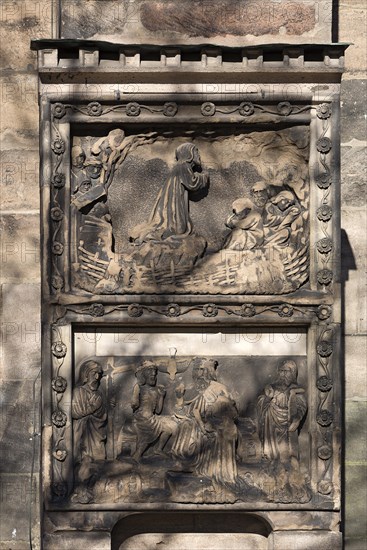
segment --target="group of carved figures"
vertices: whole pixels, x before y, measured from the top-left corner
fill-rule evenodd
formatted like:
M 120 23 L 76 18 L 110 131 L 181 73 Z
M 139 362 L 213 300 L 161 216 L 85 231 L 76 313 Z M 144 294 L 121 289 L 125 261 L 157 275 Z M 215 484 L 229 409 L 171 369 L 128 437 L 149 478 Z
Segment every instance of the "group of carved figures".
M 74 186 L 72 201 L 75 207 L 89 217 L 81 232 L 81 242 L 90 241 L 88 234 L 95 225 L 102 258 L 96 269 L 98 282 L 95 290 L 102 292 L 114 292 L 118 285 L 126 285 L 123 272 L 129 270 L 128 266 L 144 265 L 150 267 L 153 258 L 158 264 L 163 257 L 160 269 L 171 271 L 175 265 L 176 274 L 189 272 L 197 261 L 205 255 L 207 241 L 194 231 L 189 211 L 189 203 L 193 193 L 209 191 L 209 175 L 203 170 L 197 145 L 183 142 L 175 151 L 176 163 L 161 188 L 154 203 L 149 219 L 129 229 L 129 244 L 118 262 L 111 249 L 113 240 L 111 221 L 107 201 L 107 195 L 115 170 L 123 161 L 129 152 L 142 145 L 153 142 L 157 138 L 155 133 L 125 137 L 123 130 L 113 130 L 108 136 L 97 141 L 91 148 L 91 158 L 87 159 L 82 147 L 75 144 L 72 151 Z M 306 244 L 304 232 L 305 212 L 293 190 L 275 181 L 273 186 L 260 181 L 251 188 L 251 198 L 239 198 L 232 204 L 232 213 L 223 226 L 231 231 L 223 238 L 222 249 L 242 251 L 262 250 L 263 255 L 268 248 L 285 249 L 295 251 Z M 82 250 L 81 255 L 86 254 L 89 268 L 93 267 L 94 244 L 91 250 Z M 197 269 L 205 271 L 205 262 Z
M 156 364 L 148 359 L 135 369 L 136 383 L 132 392 L 131 406 L 133 414 L 132 430 L 135 434 L 136 442 L 130 457 L 123 457 L 137 469 L 153 457 L 161 457 L 163 461 L 170 459 L 175 465 L 175 470 L 207 478 L 214 485 L 234 488 L 239 480 L 237 448 L 239 439 L 237 406 L 228 388 L 217 380 L 218 363 L 215 359 L 197 358 L 192 369 L 192 385 L 186 389 L 181 382 L 175 388 L 175 404 L 170 415 L 162 414 L 166 392 L 165 388 L 157 383 L 158 370 Z M 266 386 L 257 399 L 256 405 L 257 417 L 257 429 L 261 445 L 261 463 L 270 467 L 273 472 L 291 477 L 299 475 L 299 453 L 298 432 L 308 410 L 304 389 L 297 384 L 297 364 L 289 359 L 279 365 L 275 383 Z M 107 420 L 108 406 L 100 385 L 103 369 L 95 360 L 88 360 L 81 365 L 79 383 L 74 390 L 72 404 L 75 475 L 77 485 L 90 484 L 99 464 L 106 459 Z

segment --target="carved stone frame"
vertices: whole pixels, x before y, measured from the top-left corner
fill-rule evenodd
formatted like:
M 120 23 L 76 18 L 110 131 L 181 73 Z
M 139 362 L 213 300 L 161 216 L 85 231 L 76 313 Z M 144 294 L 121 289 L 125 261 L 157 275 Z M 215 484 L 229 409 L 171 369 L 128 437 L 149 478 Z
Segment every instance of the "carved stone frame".
M 115 327 L 138 330 L 150 325 L 161 331 L 169 325 L 179 328 L 232 327 L 239 331 L 259 327 L 305 327 L 308 333 L 309 411 L 312 425 L 311 440 L 312 486 L 317 496 L 307 504 L 284 505 L 271 503 L 264 508 L 271 510 L 308 509 L 323 511 L 340 511 L 340 410 L 341 388 L 339 359 L 340 353 L 340 259 L 339 150 L 339 84 L 342 73 L 344 45 L 294 47 L 278 46 L 283 58 L 275 62 L 267 59 L 269 49 L 261 47 L 242 49 L 241 62 L 223 62 L 230 49 L 223 53 L 216 48 L 199 48 L 200 60 L 183 63 L 185 48 L 161 49 L 159 63 L 144 64 L 144 48 L 119 46 L 119 66 L 102 69 L 100 61 L 115 45 L 49 41 L 36 41 L 32 46 L 38 50 L 41 100 L 41 178 L 43 233 L 43 442 L 44 463 L 43 470 L 44 503 L 47 510 L 73 510 L 63 499 L 70 485 L 72 464 L 70 415 L 73 332 L 75 327 Z M 108 124 L 127 121 L 131 124 L 144 120 L 144 108 L 140 117 L 127 117 L 125 100 L 119 88 L 136 85 L 133 102 L 141 105 L 153 101 L 157 112 L 145 114 L 164 124 L 175 124 L 176 117 L 164 115 L 164 104 L 195 105 L 194 119 L 209 124 L 208 117 L 202 114 L 203 104 L 210 102 L 227 111 L 236 106 L 236 117 L 241 104 L 246 103 L 273 111 L 278 120 L 295 118 L 310 125 L 310 287 L 285 296 L 130 295 L 104 296 L 71 291 L 70 270 L 70 132 L 73 124 Z M 155 509 L 190 509 L 190 505 L 140 505 L 123 506 L 128 510 Z M 74 51 L 78 47 L 78 57 L 62 57 L 64 49 Z M 91 504 L 81 508 L 92 511 L 105 507 Z M 219 505 L 220 509 L 245 508 L 241 505 Z M 214 505 L 205 505 L 206 509 L 219 509 Z M 256 509 L 256 505 L 246 505 L 246 509 Z M 82 83 L 88 77 L 88 87 Z

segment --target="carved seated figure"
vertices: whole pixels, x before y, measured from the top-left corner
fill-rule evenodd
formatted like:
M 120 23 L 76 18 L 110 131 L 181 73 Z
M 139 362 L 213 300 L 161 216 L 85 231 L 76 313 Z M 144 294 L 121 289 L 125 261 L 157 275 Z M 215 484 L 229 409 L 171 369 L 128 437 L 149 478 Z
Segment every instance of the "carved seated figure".
M 285 247 L 292 243 L 297 244 L 299 238 L 303 228 L 302 212 L 300 207 L 296 202 L 296 198 L 292 192 L 288 191 L 281 191 L 266 204 L 264 211 L 263 221 L 264 229 L 264 244 L 269 244 L 281 247 Z
M 261 214 L 255 211 L 253 203 L 248 199 L 242 198 L 235 201 L 232 206 L 233 210 L 233 214 L 228 219 L 225 225 L 233 231 L 231 233 L 227 238 L 224 244 L 224 248 L 232 250 L 250 250 L 259 246 L 262 244 L 264 237 Z
M 226 386 L 217 381 L 217 373 L 218 361 L 204 358 L 198 366 L 194 369 L 192 374 L 195 385 L 195 395 L 190 399 L 185 399 L 186 406 L 184 410 L 181 404 L 176 415 L 180 420 L 179 426 L 174 438 L 172 449 L 172 454 L 179 460 L 190 460 L 192 467 L 196 474 L 210 478 L 214 482 L 232 484 L 236 482 L 237 474 L 236 456 L 237 430 L 236 421 L 238 414 L 235 403 Z M 181 395 L 182 389 L 177 387 Z
M 144 453 L 153 443 L 157 442 L 157 447 L 154 454 L 164 454 L 164 448 L 168 440 L 176 428 L 175 422 L 170 418 L 163 416 L 159 416 L 162 412 L 165 395 L 165 390 L 163 386 L 157 384 L 157 366 L 151 361 L 144 361 L 136 370 L 135 374 L 137 378 L 138 382 L 134 387 L 131 405 L 133 412 L 133 422 L 137 435 L 137 440 L 136 449 L 132 456 L 134 460 L 138 461 Z

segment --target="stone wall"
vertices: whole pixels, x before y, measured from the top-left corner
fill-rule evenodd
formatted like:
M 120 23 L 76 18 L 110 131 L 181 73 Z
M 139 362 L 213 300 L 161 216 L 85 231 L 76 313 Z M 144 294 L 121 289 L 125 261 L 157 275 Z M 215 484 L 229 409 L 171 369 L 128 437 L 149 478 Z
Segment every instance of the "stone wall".
M 29 48 L 30 39 L 56 37 L 57 17 L 54 3 L 49 0 L 3 2 L 0 9 L 1 73 L 0 161 L 1 179 L 1 261 L 2 341 L 1 402 L 2 464 L 0 501 L 2 514 L 0 548 L 19 550 L 39 546 L 39 475 L 40 467 L 39 456 L 40 430 L 39 411 L 41 395 L 40 378 L 40 260 L 38 116 L 36 58 Z M 366 508 L 365 481 L 367 381 L 365 372 L 366 354 L 366 300 L 365 281 L 366 211 L 364 186 L 366 173 L 366 132 L 364 108 L 366 93 L 366 71 L 365 43 L 366 11 L 362 0 L 345 0 L 339 2 L 339 12 L 333 15 L 335 24 L 339 19 L 339 40 L 355 42 L 347 51 L 345 72 L 342 88 L 342 238 L 343 248 L 345 355 L 344 367 L 345 389 L 345 521 L 346 549 L 361 550 L 364 544 Z M 111 10 L 104 9 L 101 19 L 101 2 L 93 1 L 84 10 L 84 3 L 63 1 L 61 29 L 64 37 L 114 39 L 122 32 L 125 41 L 212 42 L 236 44 L 245 33 L 247 42 L 328 42 L 331 34 L 331 2 L 316 3 L 304 0 L 292 3 L 254 3 L 218 2 L 219 15 L 214 19 L 208 9 L 208 2 L 177 2 L 177 13 L 175 2 L 108 1 Z M 257 20 L 254 14 L 266 8 L 269 12 L 268 25 L 248 28 L 249 20 Z M 195 28 L 187 18 L 189 6 L 198 11 Z
M 342 105 L 341 134 L 341 179 L 342 215 L 341 219 L 342 235 L 342 263 L 344 286 L 345 400 L 345 522 L 346 549 L 359 550 L 364 547 L 366 534 L 366 492 L 364 488 L 366 480 L 366 421 L 367 413 L 366 342 L 366 288 L 365 284 L 366 260 L 366 234 L 367 229 L 366 214 L 366 130 L 365 99 L 367 91 L 366 82 L 366 13 L 364 1 L 341 0 L 339 8 L 339 40 L 353 42 L 346 52 L 346 71 L 343 78 L 341 97 Z

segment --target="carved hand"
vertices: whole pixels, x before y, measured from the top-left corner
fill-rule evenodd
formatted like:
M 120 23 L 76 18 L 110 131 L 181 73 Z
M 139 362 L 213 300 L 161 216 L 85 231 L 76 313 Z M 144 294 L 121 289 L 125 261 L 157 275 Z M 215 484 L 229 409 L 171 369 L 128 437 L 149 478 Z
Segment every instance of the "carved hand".
M 293 420 L 289 427 L 289 431 L 292 432 L 296 431 L 297 427 L 298 429 L 299 422 L 298 420 L 294 420 L 294 422 Z

